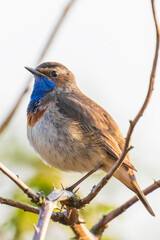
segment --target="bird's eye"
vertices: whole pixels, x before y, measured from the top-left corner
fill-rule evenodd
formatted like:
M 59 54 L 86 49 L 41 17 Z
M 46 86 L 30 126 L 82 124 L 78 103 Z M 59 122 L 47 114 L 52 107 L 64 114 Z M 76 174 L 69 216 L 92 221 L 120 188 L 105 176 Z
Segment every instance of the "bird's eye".
M 52 71 L 51 73 L 52 77 L 57 77 L 57 75 L 58 75 L 56 71 Z

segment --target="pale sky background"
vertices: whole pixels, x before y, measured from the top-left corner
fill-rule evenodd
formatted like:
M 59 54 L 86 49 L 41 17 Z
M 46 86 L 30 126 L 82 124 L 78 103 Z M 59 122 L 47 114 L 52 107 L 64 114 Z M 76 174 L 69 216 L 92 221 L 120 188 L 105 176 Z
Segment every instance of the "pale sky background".
M 56 61 L 65 65 L 75 74 L 79 88 L 87 95 L 102 106 L 111 114 L 118 124 L 125 137 L 129 124 L 129 119 L 133 119 L 141 106 L 144 100 L 148 86 L 155 48 L 155 29 L 151 7 L 151 1 L 147 0 L 77 0 L 68 15 L 44 61 Z M 26 1 L 18 0 L 6 0 L 1 2 L 0 15 L 0 27 L 1 31 L 0 46 L 1 85 L 0 90 L 0 123 L 2 122 L 24 87 L 29 74 L 23 67 L 28 66 L 35 67 L 35 63 L 52 27 L 56 24 L 58 18 L 64 7 L 67 2 L 66 0 L 30 0 Z M 160 180 L 160 142 L 159 138 L 160 132 L 160 64 L 158 63 L 157 71 L 153 95 L 149 105 L 145 113 L 136 126 L 132 139 L 132 145 L 136 147 L 131 152 L 132 161 L 138 170 L 137 177 L 139 184 L 143 189 L 152 183 L 153 179 Z M 151 217 L 140 203 L 136 204 L 124 214 L 109 224 L 109 227 L 106 233 L 120 240 L 148 240 L 152 239 L 157 240 L 160 238 L 160 190 L 157 190 L 147 197 L 156 214 L 156 218 Z M 112 180 L 103 192 L 108 191 L 106 202 L 110 201 L 117 205 L 121 204 L 134 195 L 126 188 L 116 181 Z M 11 125 L 11 129 L 17 134 L 17 138 L 22 139 L 29 148 L 29 146 L 26 136 L 26 109 L 29 99 L 29 95 L 27 95 L 22 103 L 17 115 Z M 160 21 L 160 1 L 156 1 L 157 14 Z M 102 198 L 102 194 L 98 199 Z

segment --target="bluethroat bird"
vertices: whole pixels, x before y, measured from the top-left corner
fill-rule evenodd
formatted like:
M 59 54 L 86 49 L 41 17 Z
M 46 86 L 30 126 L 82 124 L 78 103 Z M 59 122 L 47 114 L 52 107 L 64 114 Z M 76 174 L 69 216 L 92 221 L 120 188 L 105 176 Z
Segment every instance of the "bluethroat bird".
M 50 165 L 62 170 L 67 171 L 88 172 L 100 164 L 103 171 L 107 172 L 119 157 L 123 149 L 125 141 L 117 125 L 110 115 L 100 106 L 83 94 L 76 85 L 75 78 L 72 72 L 67 69 L 64 65 L 54 62 L 44 62 L 34 69 L 32 68 L 26 67 L 34 76 L 35 80 L 33 89 L 27 111 L 27 123 L 28 121 L 27 132 L 28 138 L 30 143 L 43 160 Z M 134 173 L 135 168 L 131 162 L 129 155 L 127 155 L 121 168 L 113 175 L 136 194 L 150 214 L 154 216 L 154 213 L 141 189 L 136 181 Z

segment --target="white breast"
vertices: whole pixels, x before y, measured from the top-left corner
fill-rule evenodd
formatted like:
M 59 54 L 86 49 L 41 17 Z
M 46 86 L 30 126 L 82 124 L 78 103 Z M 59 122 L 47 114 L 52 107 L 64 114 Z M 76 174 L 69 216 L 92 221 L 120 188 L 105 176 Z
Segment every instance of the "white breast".
M 85 137 L 79 127 L 76 123 L 64 117 L 58 110 L 55 104 L 53 102 L 42 117 L 32 128 L 28 126 L 27 131 L 28 138 L 31 144 L 42 159 L 50 165 L 65 171 L 69 170 L 82 172 L 91 170 L 95 166 L 100 162 L 104 161 L 104 159 L 95 147 L 95 149 L 88 149 L 85 143 L 84 139 Z

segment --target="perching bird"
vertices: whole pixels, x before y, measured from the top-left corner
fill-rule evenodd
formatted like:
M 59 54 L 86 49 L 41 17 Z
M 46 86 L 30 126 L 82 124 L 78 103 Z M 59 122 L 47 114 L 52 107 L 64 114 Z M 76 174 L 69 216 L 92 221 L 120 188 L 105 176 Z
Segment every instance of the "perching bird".
M 35 80 L 33 89 L 27 111 L 27 131 L 29 142 L 44 161 L 50 165 L 59 169 L 66 171 L 89 172 L 98 165 L 102 163 L 102 169 L 106 172 L 110 169 L 121 154 L 125 141 L 117 125 L 110 115 L 101 107 L 81 92 L 76 84 L 74 75 L 62 64 L 54 62 L 47 62 L 40 65 L 36 69 L 26 67 L 34 76 Z M 154 213 L 141 189 L 136 181 L 134 173 L 135 168 L 131 163 L 129 155 L 127 155 L 121 168 L 113 175 L 135 193 L 144 205 L 150 214 L 154 216 Z

